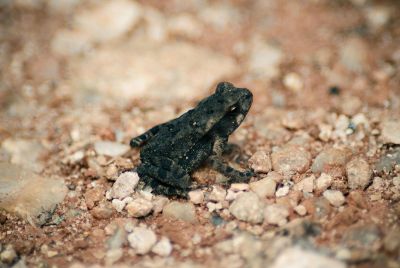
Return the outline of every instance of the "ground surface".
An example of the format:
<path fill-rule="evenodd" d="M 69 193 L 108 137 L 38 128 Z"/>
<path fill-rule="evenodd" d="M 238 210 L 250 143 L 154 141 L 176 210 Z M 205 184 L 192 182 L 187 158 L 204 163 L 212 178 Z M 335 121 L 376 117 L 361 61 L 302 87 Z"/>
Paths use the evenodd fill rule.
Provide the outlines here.
<path fill-rule="evenodd" d="M 0 208 L 0 267 L 86 267 L 90 265 L 106 266 L 169 267 L 342 267 L 400 267 L 400 75 L 400 6 L 398 1 L 339 0 L 259 1 L 86 1 L 0 0 Z M 205 167 L 192 175 L 204 188 L 191 194 L 190 200 L 168 199 L 135 189 L 138 180 L 136 172 L 123 173 L 139 164 L 139 150 L 127 147 L 130 138 L 155 125 L 181 114 L 213 91 L 217 82 L 225 80 L 252 90 L 255 101 L 244 123 L 229 139 L 236 145 L 226 159 L 237 168 L 253 167 L 259 175 L 248 184 L 224 186 L 222 176 Z"/>

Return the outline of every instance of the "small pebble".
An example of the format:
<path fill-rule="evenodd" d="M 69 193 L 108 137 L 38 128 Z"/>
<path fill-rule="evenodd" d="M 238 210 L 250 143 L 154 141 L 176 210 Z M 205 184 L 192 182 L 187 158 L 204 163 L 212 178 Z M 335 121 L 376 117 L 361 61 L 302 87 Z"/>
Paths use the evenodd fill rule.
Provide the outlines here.
<path fill-rule="evenodd" d="M 292 175 L 296 173 L 300 173 L 304 172 L 309 168 L 311 160 L 311 156 L 309 152 L 303 148 L 298 146 L 286 146 L 277 151 L 272 153 L 271 158 L 272 156 L 272 165 L 274 170 L 281 173 L 285 175 Z"/>
<path fill-rule="evenodd" d="M 316 180 L 314 175 L 312 175 L 305 178 L 296 184 L 294 187 L 295 190 L 302 191 L 305 193 L 312 193 L 314 189 L 314 181 Z"/>
<path fill-rule="evenodd" d="M 250 185 L 250 189 L 254 192 L 261 198 L 272 197 L 275 195 L 276 187 L 277 184 L 276 181 L 270 178 L 266 177 L 267 178 L 264 178 L 255 182 L 251 182 Z"/>
<path fill-rule="evenodd" d="M 153 246 L 152 251 L 152 252 L 160 256 L 166 257 L 170 255 L 172 251 L 172 245 L 169 239 L 165 237 L 163 237 Z"/>
<path fill-rule="evenodd" d="M 266 207 L 264 212 L 266 223 L 281 226 L 287 223 L 287 219 L 289 215 L 289 211 L 287 207 L 287 206 L 279 204 L 271 204 Z"/>
<path fill-rule="evenodd" d="M 2 253 L 1 251 L 0 258 L 1 262 L 2 262 L 6 264 L 11 264 L 17 257 L 17 255 L 14 249 L 10 246 L 8 246 Z"/>
<path fill-rule="evenodd" d="M 165 206 L 163 210 L 163 216 L 166 217 L 182 220 L 184 221 L 193 223 L 197 221 L 196 216 L 194 204 L 186 202 L 184 204 L 183 202 L 173 201 Z"/>
<path fill-rule="evenodd" d="M 400 120 L 398 119 L 392 119 L 390 120 L 386 120 L 382 122 L 381 127 L 382 130 L 381 135 L 382 139 L 385 143 L 400 144 Z"/>
<path fill-rule="evenodd" d="M 302 205 L 296 205 L 298 206 L 294 207 L 295 212 L 301 216 L 305 216 L 307 213 L 307 212 L 306 208 Z"/>
<path fill-rule="evenodd" d="M 323 173 L 322 173 L 318 179 L 316 181 L 316 186 L 317 190 L 322 191 L 324 191 L 330 187 L 332 183 L 333 179 L 329 174 Z"/>
<path fill-rule="evenodd" d="M 143 198 L 136 198 L 138 199 L 134 199 L 133 201 L 126 205 L 126 209 L 129 215 L 133 217 L 142 217 L 146 216 L 150 213 L 153 208 L 153 203 Z"/>
<path fill-rule="evenodd" d="M 372 170 L 366 160 L 362 158 L 353 158 L 346 166 L 346 171 L 348 180 L 348 184 L 349 188 L 354 189 L 360 188 L 363 189 L 369 184 L 371 178 L 372 172 Z"/>
<path fill-rule="evenodd" d="M 199 204 L 203 203 L 204 199 L 204 194 L 202 190 L 193 190 L 195 191 L 190 191 L 188 194 L 190 201 L 194 204 Z"/>
<path fill-rule="evenodd" d="M 338 207 L 344 204 L 345 200 L 345 198 L 342 192 L 335 190 L 326 190 L 325 192 L 324 190 L 323 196 L 328 200 L 330 204 L 336 207 Z"/>
<path fill-rule="evenodd" d="M 256 194 L 252 192 L 244 192 L 236 198 L 229 208 L 230 213 L 238 219 L 244 221 L 252 223 L 262 223 L 264 218 L 263 212 L 264 204 Z"/>
<path fill-rule="evenodd" d="M 91 211 L 92 216 L 98 219 L 107 219 L 111 217 L 113 213 L 113 208 L 112 210 L 111 204 L 107 203 L 103 203 L 105 204 L 101 204 L 98 206 L 93 208 Z"/>
<path fill-rule="evenodd" d="M 115 142 L 105 141 L 97 141 L 99 142 L 95 142 L 94 147 L 95 150 L 98 155 L 105 155 L 113 157 L 120 156 L 124 154 L 129 151 L 130 147 L 127 145 Z"/>
<path fill-rule="evenodd" d="M 136 253 L 143 255 L 148 253 L 156 243 L 157 239 L 156 235 L 155 234 L 152 230 L 142 227 L 134 227 L 132 233 L 128 234 L 128 239 L 130 246 L 131 247 L 136 250 Z"/>
<path fill-rule="evenodd" d="M 272 166 L 270 156 L 268 152 L 264 151 L 257 151 L 248 161 L 250 165 L 251 168 L 255 171 L 259 173 L 268 173 L 272 168 Z"/>
<path fill-rule="evenodd" d="M 276 194 L 275 192 L 276 197 L 281 197 L 286 196 L 289 192 L 290 189 L 289 186 L 284 186 L 280 188 L 276 191 Z"/>
<path fill-rule="evenodd" d="M 220 186 L 215 185 L 212 190 L 208 197 L 208 199 L 209 201 L 220 202 L 224 201 L 226 196 L 226 190 Z"/>
<path fill-rule="evenodd" d="M 111 189 L 111 194 L 112 198 L 122 199 L 133 193 L 135 188 L 137 185 L 139 181 L 139 177 L 137 173 L 135 172 L 123 172 L 117 179 L 113 185 Z"/>
<path fill-rule="evenodd" d="M 285 75 L 283 80 L 283 84 L 289 89 L 294 92 L 299 92 L 303 87 L 303 83 L 302 79 L 298 74 L 294 73 L 290 73 L 286 75 Z"/>

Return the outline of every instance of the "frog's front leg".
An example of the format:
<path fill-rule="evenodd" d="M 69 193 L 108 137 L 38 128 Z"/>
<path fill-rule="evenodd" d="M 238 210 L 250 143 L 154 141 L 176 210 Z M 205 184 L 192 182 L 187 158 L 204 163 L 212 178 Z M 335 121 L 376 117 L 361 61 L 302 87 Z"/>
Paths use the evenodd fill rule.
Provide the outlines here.
<path fill-rule="evenodd" d="M 164 184 L 162 183 L 158 180 L 150 177 L 146 175 L 142 175 L 141 178 L 144 182 L 146 186 L 150 186 L 152 189 L 153 194 L 169 196 L 178 196 L 186 198 L 188 197 L 188 193 L 191 189 L 183 189 Z"/>

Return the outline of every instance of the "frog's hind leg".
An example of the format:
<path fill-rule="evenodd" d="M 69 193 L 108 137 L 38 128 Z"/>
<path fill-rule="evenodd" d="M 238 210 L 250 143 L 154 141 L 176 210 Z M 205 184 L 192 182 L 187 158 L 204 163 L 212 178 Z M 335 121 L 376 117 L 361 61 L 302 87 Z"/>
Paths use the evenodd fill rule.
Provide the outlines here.
<path fill-rule="evenodd" d="M 188 197 L 188 190 L 186 189 L 182 189 L 167 185 L 166 185 L 162 183 L 158 180 L 150 177 L 146 175 L 145 175 L 140 178 L 145 182 L 145 186 L 149 186 L 152 188 L 152 192 L 153 194 L 169 196 L 176 196 L 186 198 Z"/>
<path fill-rule="evenodd" d="M 149 176 L 153 178 L 166 185 L 171 186 L 182 189 L 188 189 L 191 184 L 191 179 L 189 175 L 178 165 L 175 162 L 168 158 L 158 157 L 160 158 L 155 158 L 151 159 L 151 163 L 147 162 L 141 164 L 137 169 L 139 176 Z"/>
<path fill-rule="evenodd" d="M 249 170 L 242 172 L 235 169 L 230 166 L 226 163 L 222 161 L 222 159 L 216 156 L 211 156 L 208 160 L 212 167 L 213 168 L 222 174 L 229 178 L 229 183 L 238 183 L 245 182 L 249 181 L 250 178 L 255 175 L 254 171 L 250 170 Z"/>

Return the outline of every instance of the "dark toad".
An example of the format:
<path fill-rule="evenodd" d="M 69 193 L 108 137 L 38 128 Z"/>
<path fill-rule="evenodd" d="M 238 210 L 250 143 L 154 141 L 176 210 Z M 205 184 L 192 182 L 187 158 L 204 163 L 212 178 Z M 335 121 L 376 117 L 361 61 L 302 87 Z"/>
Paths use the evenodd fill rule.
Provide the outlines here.
<path fill-rule="evenodd" d="M 229 178 L 229 183 L 236 182 L 244 182 L 249 180 L 254 173 L 250 170 L 243 172 L 236 170 L 223 162 L 221 155 L 227 145 L 228 137 L 237 129 L 244 119 L 252 104 L 252 93 L 247 89 L 234 87 L 231 83 L 223 82 L 218 84 L 215 93 L 204 99 L 194 108 L 177 118 L 154 127 L 130 141 L 131 148 L 143 146 L 140 153 L 141 163 L 136 170 L 145 186 L 150 186 L 156 194 L 185 196 L 193 188 L 190 174 L 206 161 L 215 169 Z"/>

